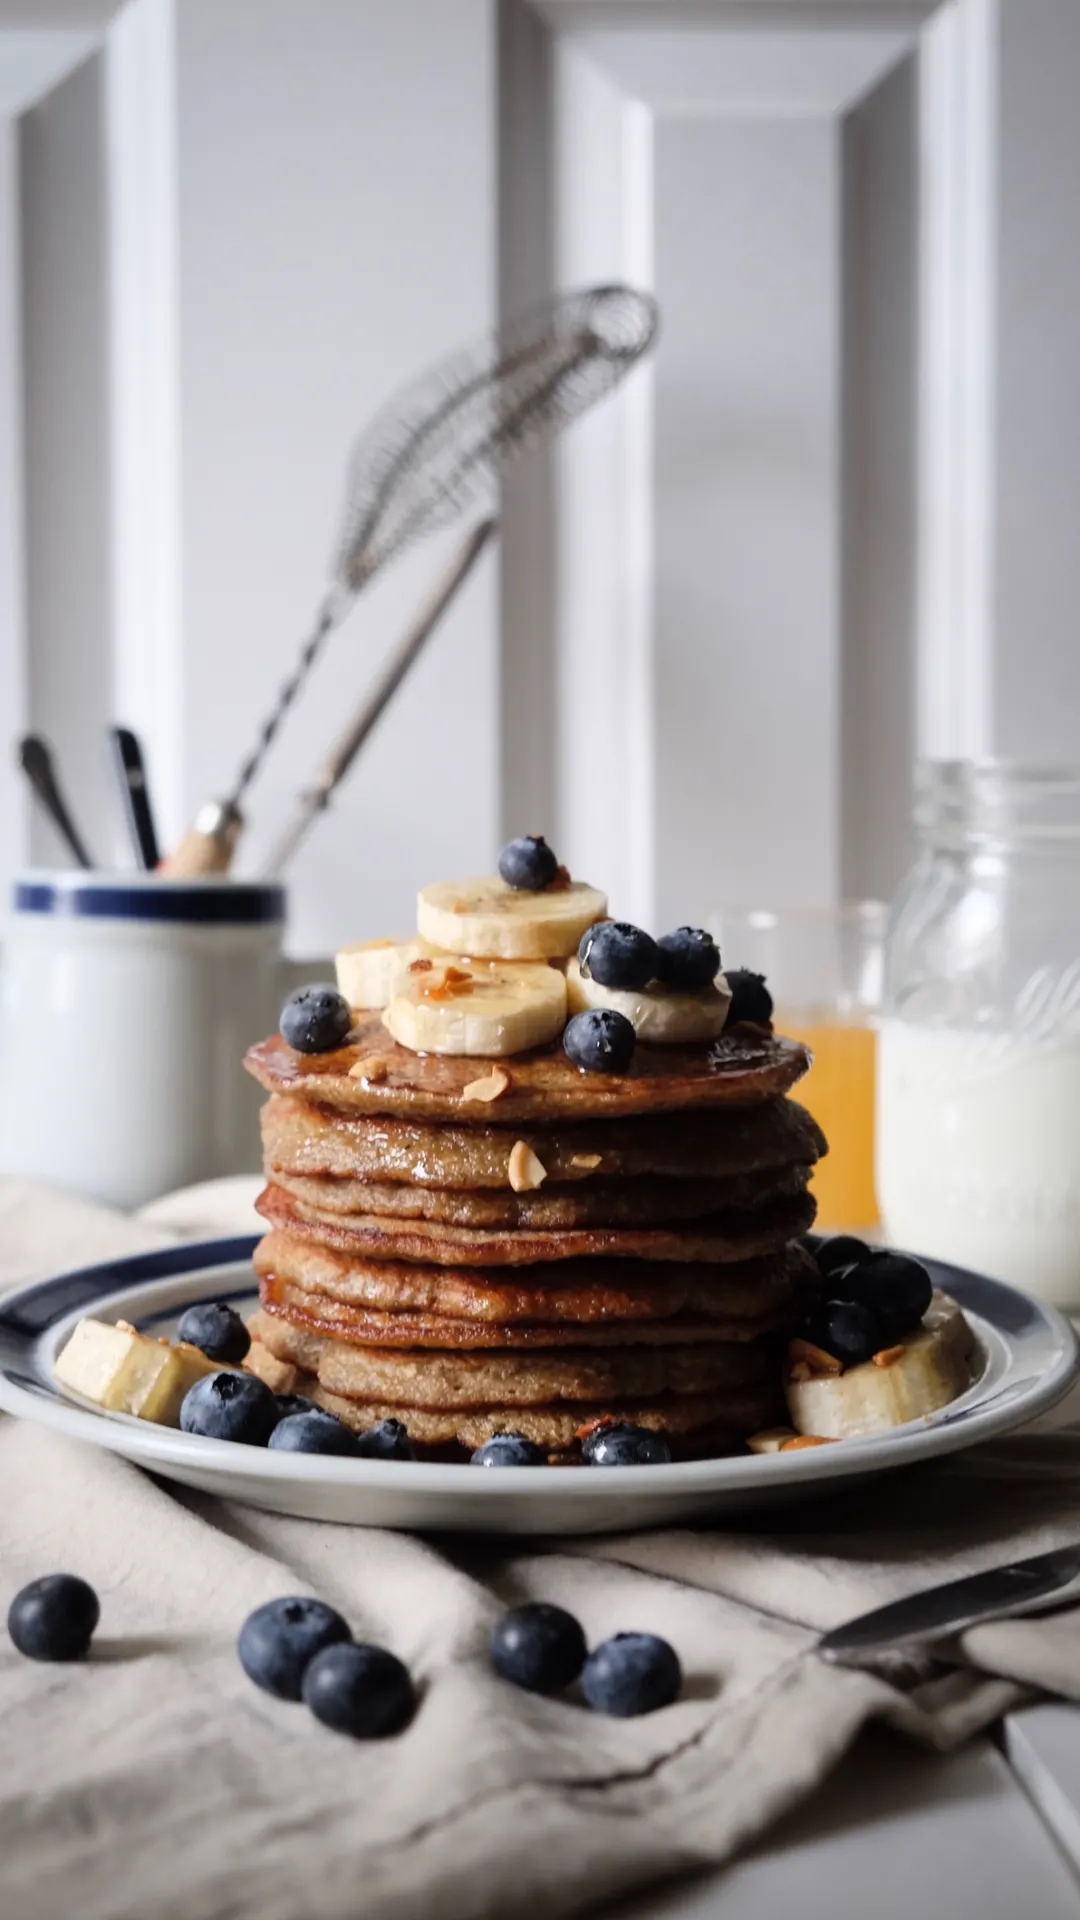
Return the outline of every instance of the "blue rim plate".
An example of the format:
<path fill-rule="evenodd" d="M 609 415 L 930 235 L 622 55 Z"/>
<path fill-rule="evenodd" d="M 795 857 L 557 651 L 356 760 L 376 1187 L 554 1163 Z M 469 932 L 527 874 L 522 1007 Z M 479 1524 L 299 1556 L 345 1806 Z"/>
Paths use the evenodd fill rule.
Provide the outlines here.
<path fill-rule="evenodd" d="M 968 1392 L 939 1413 L 887 1433 L 788 1454 L 733 1457 L 618 1470 L 547 1468 L 478 1470 L 462 1465 L 360 1461 L 279 1453 L 198 1438 L 123 1415 L 107 1414 L 56 1387 L 51 1362 L 81 1316 L 127 1319 L 151 1332 L 169 1333 L 184 1308 L 199 1300 L 229 1298 L 242 1309 L 256 1301 L 250 1259 L 258 1235 L 208 1241 L 121 1259 L 30 1284 L 0 1300 L 0 1410 L 45 1424 L 75 1439 L 102 1446 L 169 1480 L 278 1512 L 347 1524 L 507 1533 L 594 1533 L 673 1525 L 818 1496 L 847 1482 L 944 1455 L 1031 1422 L 1063 1397 L 1079 1373 L 1077 1338 L 1062 1314 L 1000 1283 L 930 1260 L 934 1283 L 958 1300 L 972 1324 L 980 1350 L 977 1376 Z"/>

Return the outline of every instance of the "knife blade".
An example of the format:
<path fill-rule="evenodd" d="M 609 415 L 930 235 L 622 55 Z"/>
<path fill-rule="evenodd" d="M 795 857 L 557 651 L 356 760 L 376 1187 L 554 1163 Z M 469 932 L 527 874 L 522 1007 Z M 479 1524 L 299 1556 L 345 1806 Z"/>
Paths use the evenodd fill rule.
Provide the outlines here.
<path fill-rule="evenodd" d="M 859 1665 L 870 1663 L 884 1653 L 904 1650 L 989 1620 L 1035 1611 L 1080 1578 L 1080 1543 L 936 1586 L 869 1612 L 824 1635 L 816 1648 L 822 1658 L 834 1664 Z"/>

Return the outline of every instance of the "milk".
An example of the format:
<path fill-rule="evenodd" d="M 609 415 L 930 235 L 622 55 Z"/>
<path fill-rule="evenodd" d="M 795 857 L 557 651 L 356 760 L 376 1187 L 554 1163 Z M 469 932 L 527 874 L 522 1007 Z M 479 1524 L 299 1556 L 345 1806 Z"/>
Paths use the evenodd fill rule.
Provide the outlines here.
<path fill-rule="evenodd" d="M 1080 1036 L 1035 1038 L 1015 1033 L 924 1027 L 886 1018 L 879 1034 L 876 1175 L 885 1235 L 891 1244 L 938 1257 L 1000 1278 L 1059 1306 L 1080 1304 Z"/>

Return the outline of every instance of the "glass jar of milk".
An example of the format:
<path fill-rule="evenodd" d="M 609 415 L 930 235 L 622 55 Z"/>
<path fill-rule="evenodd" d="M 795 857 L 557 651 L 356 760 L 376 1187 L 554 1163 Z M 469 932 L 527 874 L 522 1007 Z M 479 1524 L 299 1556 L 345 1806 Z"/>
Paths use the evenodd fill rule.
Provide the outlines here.
<path fill-rule="evenodd" d="M 878 1057 L 877 1188 L 886 1236 L 890 1243 L 980 1270 L 1065 1307 L 1080 1305 L 1080 771 L 980 761 L 929 763 L 919 771 L 916 813 L 919 855 L 892 913 L 886 954 L 884 1007 Z"/>

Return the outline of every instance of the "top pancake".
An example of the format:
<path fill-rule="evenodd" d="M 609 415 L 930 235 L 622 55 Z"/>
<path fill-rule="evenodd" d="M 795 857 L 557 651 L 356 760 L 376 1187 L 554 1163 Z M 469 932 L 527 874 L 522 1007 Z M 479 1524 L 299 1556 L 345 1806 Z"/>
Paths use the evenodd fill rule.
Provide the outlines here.
<path fill-rule="evenodd" d="M 736 1027 L 708 1047 L 658 1047 L 639 1044 L 625 1074 L 588 1074 L 572 1065 L 560 1045 L 531 1051 L 502 1061 L 414 1053 L 392 1041 L 378 1013 L 362 1015 L 345 1048 L 312 1056 L 296 1052 L 277 1034 L 250 1048 L 244 1059 L 249 1072 L 271 1093 L 299 1095 L 342 1113 L 475 1122 L 486 1125 L 522 1120 L 546 1121 L 602 1118 L 751 1104 L 785 1092 L 809 1069 L 810 1057 L 804 1046 L 747 1023 Z M 505 1073 L 510 1084 L 491 1102 L 464 1098 L 464 1089 L 497 1067 Z M 350 1071 L 368 1062 L 368 1077 Z"/>

